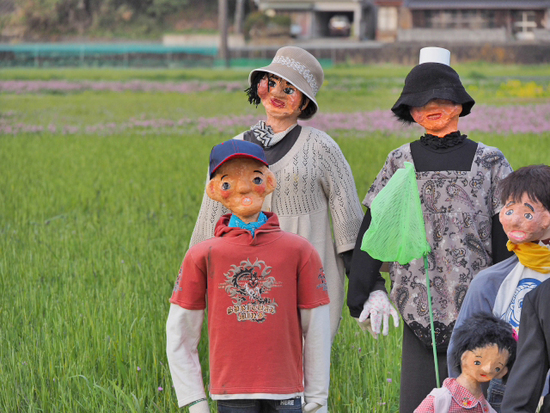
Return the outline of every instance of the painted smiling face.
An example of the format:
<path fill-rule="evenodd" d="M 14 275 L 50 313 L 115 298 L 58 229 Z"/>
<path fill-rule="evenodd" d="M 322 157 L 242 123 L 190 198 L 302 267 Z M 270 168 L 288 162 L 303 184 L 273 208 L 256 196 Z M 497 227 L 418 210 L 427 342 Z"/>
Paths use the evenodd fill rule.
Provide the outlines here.
<path fill-rule="evenodd" d="M 519 201 L 510 197 L 500 212 L 499 218 L 506 234 L 511 242 L 515 244 L 544 240 L 550 238 L 550 212 L 544 208 L 542 204 L 529 198 L 528 194 L 524 193 Z"/>
<path fill-rule="evenodd" d="M 274 175 L 265 165 L 260 162 L 250 158 L 233 158 L 220 166 L 217 170 L 213 178 L 209 181 L 206 190 L 209 197 L 221 203 L 244 222 L 248 223 L 257 221 L 260 212 L 265 198 L 269 194 L 276 188 L 276 179 Z"/>
<path fill-rule="evenodd" d="M 410 107 L 410 113 L 416 123 L 422 126 L 426 129 L 426 133 L 439 137 L 443 137 L 450 133 L 458 131 L 458 123 L 459 117 L 462 111 L 462 105 L 453 102 L 449 100 L 439 99 L 433 99 L 425 105 L 421 107 Z"/>
<path fill-rule="evenodd" d="M 306 108 L 309 101 L 302 105 L 303 93 L 289 82 L 275 75 L 267 74 L 259 81 L 257 89 L 257 93 L 260 98 L 268 116 L 269 117 L 281 119 L 288 118 L 297 119 L 301 112 Z"/>
<path fill-rule="evenodd" d="M 487 382 L 495 378 L 501 378 L 507 373 L 508 369 L 506 366 L 508 362 L 509 354 L 508 350 L 500 350 L 496 344 L 481 348 L 477 348 L 471 351 L 467 351 L 462 355 L 461 362 L 462 375 L 465 375 L 468 379 L 473 380 L 479 383 Z"/>

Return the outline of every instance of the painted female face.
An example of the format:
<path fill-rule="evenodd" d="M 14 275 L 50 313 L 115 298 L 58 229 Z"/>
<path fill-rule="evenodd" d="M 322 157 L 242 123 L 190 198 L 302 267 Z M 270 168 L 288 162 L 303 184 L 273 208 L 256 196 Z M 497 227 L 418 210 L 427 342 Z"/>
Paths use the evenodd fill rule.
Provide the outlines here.
<path fill-rule="evenodd" d="M 439 99 L 433 99 L 425 105 L 421 107 L 410 107 L 410 113 L 416 123 L 424 127 L 427 133 L 439 137 L 443 137 L 450 133 L 458 131 L 458 120 L 462 110 L 462 105 L 453 102 L 449 100 Z"/>
<path fill-rule="evenodd" d="M 221 165 L 214 176 L 207 185 L 207 194 L 213 199 L 220 202 L 234 214 L 246 223 L 257 221 L 265 197 L 274 190 L 276 183 L 274 175 L 265 165 L 251 158 L 236 158 L 228 161 Z"/>
<path fill-rule="evenodd" d="M 477 348 L 471 351 L 467 351 L 462 355 L 461 362 L 462 373 L 472 379 L 480 383 L 489 381 L 495 378 L 501 378 L 507 373 L 508 369 L 506 366 L 509 356 L 509 352 L 505 350 L 500 351 L 497 345 L 495 344 L 482 348 Z"/>
<path fill-rule="evenodd" d="M 257 88 L 257 92 L 266 111 L 268 117 L 281 118 L 287 118 L 292 117 L 297 119 L 307 104 L 301 107 L 303 93 L 289 82 L 275 75 L 267 74 L 259 81 Z"/>
<path fill-rule="evenodd" d="M 531 200 L 525 192 L 519 201 L 510 198 L 500 212 L 499 218 L 506 234 L 511 242 L 516 244 L 544 240 L 550 237 L 549 231 L 550 225 L 550 212 L 539 202 Z"/>

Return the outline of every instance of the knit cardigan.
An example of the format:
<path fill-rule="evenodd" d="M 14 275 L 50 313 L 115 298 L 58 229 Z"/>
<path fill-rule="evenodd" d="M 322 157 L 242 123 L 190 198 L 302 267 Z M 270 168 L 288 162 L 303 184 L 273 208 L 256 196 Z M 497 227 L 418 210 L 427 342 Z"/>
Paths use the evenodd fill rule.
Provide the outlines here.
<path fill-rule="evenodd" d="M 281 229 L 303 236 L 313 244 L 321 257 L 326 275 L 331 306 L 331 334 L 335 334 L 340 320 L 344 295 L 344 272 L 342 259 L 337 254 L 353 249 L 362 220 L 363 214 L 350 167 L 338 145 L 328 134 L 311 127 L 303 127 L 300 136 L 286 155 L 269 167 L 277 178 L 277 189 L 264 201 L 263 210 L 278 214 Z M 191 240 L 190 246 L 213 237 L 215 225 L 221 216 L 228 212 L 221 204 L 209 198 L 205 193 Z M 243 140 L 243 133 L 234 138 Z"/>

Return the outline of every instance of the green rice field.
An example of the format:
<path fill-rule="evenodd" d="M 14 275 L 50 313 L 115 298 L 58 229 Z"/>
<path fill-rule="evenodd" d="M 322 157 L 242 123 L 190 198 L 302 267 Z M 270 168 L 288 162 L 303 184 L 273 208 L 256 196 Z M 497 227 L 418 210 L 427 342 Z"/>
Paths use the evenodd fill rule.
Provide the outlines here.
<path fill-rule="evenodd" d="M 192 231 L 202 197 L 210 148 L 248 126 L 220 122 L 244 115 L 260 119 L 263 111 L 248 104 L 244 95 L 248 71 L 71 69 L 63 70 L 8 69 L 0 74 L 0 412 L 179 412 L 165 353 L 165 325 L 171 292 Z M 341 327 L 332 347 L 330 412 L 398 412 L 401 330 L 391 328 L 389 336 L 375 340 L 361 331 L 344 307 Z M 388 111 L 400 92 L 408 66 L 338 67 L 327 69 L 326 82 L 317 99 L 323 114 L 381 110 Z M 495 66 L 478 63 L 455 67 L 478 104 L 498 108 L 527 106 L 534 109 L 550 103 L 550 67 Z M 326 129 L 340 145 L 352 168 L 360 200 L 384 163 L 387 153 L 416 135 L 381 131 L 365 132 L 350 124 L 349 128 Z M 473 139 L 500 148 L 515 169 L 528 164 L 549 162 L 550 130 L 504 133 L 462 131 Z M 95 90 L 92 86 L 71 92 L 51 82 L 101 82 L 190 82 L 205 88 L 186 93 L 154 90 Z M 204 376 L 208 382 L 206 332 L 200 345 Z M 50 89 L 26 90 L 28 82 L 48 82 Z M 201 129 L 193 121 L 207 117 L 212 126 Z M 223 83 L 234 82 L 234 89 L 225 90 Z"/>

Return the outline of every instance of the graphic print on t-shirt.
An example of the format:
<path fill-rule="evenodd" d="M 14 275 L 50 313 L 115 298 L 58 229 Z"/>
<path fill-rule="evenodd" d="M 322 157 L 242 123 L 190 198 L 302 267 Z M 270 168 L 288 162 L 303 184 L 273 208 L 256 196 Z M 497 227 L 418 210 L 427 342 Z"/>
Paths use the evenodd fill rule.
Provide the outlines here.
<path fill-rule="evenodd" d="M 529 278 L 522 278 L 518 284 L 516 290 L 507 310 L 501 317 L 503 319 L 513 326 L 512 327 L 519 333 L 519 328 L 522 306 L 523 308 L 523 300 L 526 294 L 534 289 L 540 285 L 541 281 L 537 279 Z"/>
<path fill-rule="evenodd" d="M 319 282 L 319 283 L 317 286 L 318 289 L 321 289 L 326 292 L 328 291 L 328 287 L 325 275 L 323 268 L 321 268 L 318 276 Z"/>
<path fill-rule="evenodd" d="M 227 308 L 227 315 L 235 314 L 239 321 L 251 321 L 260 323 L 265 321 L 268 314 L 275 314 L 278 305 L 274 299 L 266 296 L 274 287 L 282 287 L 282 283 L 276 281 L 274 277 L 270 275 L 271 271 L 271 267 L 267 266 L 264 261 L 257 260 L 252 264 L 249 259 L 243 261 L 238 265 L 232 265 L 229 271 L 224 274 L 226 282 L 220 283 L 219 288 L 223 288 L 232 299 L 233 305 Z"/>

